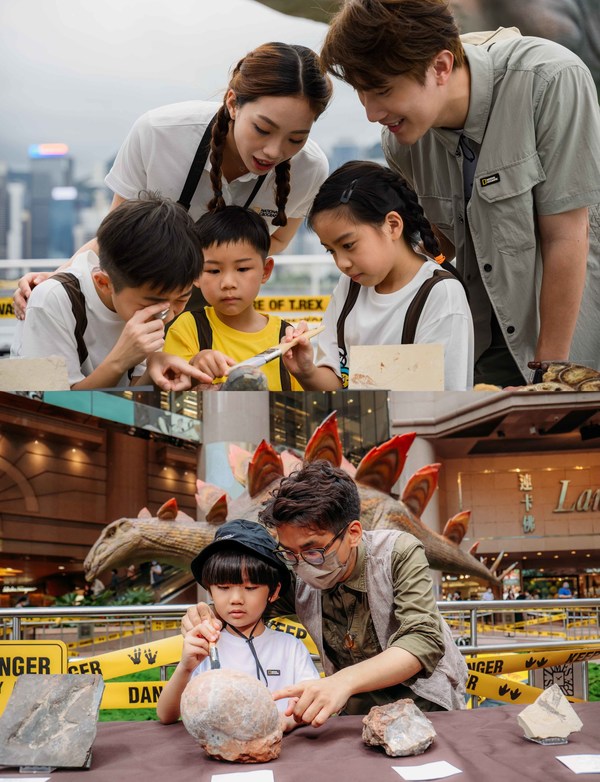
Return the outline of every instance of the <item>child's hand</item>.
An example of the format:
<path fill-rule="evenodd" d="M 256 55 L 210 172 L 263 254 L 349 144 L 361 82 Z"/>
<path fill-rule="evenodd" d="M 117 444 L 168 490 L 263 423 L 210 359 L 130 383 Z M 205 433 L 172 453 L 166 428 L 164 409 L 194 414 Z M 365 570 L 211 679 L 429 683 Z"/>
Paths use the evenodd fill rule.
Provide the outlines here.
<path fill-rule="evenodd" d="M 184 635 L 184 640 L 180 666 L 184 670 L 190 673 L 209 655 L 209 640 L 205 637 L 204 632 L 203 623 L 197 625 Z"/>
<path fill-rule="evenodd" d="M 300 321 L 295 328 L 291 326 L 287 326 L 285 335 L 280 343 L 283 344 L 289 342 L 294 338 L 300 336 L 300 342 L 282 355 L 282 359 L 287 370 L 299 379 L 311 373 L 314 368 L 314 355 L 313 348 L 309 340 L 301 336 L 310 329 L 305 321 Z"/>
<path fill-rule="evenodd" d="M 169 307 L 168 302 L 160 302 L 137 311 L 126 324 L 117 342 L 107 357 L 110 362 L 118 363 L 123 372 L 143 361 L 150 354 L 160 350 L 164 343 L 164 321 L 158 315 Z"/>
<path fill-rule="evenodd" d="M 153 383 L 163 390 L 170 391 L 181 391 L 189 389 L 196 383 L 203 383 L 208 384 L 212 383 L 212 378 L 201 371 L 192 366 L 182 358 L 167 353 L 159 352 L 149 355 L 147 363 L 148 374 Z"/>
<path fill-rule="evenodd" d="M 212 379 L 224 377 L 228 374 L 229 369 L 237 363 L 234 359 L 216 350 L 202 350 L 193 357 L 189 363 L 206 374 Z"/>

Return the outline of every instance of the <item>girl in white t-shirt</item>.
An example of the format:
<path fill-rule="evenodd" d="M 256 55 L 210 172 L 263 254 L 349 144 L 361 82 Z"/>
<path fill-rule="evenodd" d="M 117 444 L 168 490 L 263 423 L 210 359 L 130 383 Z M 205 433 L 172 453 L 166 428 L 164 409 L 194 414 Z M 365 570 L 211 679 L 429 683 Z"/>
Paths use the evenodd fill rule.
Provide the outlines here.
<path fill-rule="evenodd" d="M 192 101 L 164 106 L 146 113 L 136 121 L 120 150 L 105 182 L 114 193 L 111 210 L 126 199 L 137 198 L 140 191 L 152 190 L 179 202 L 196 220 L 205 212 L 226 204 L 250 206 L 266 219 L 271 236 L 270 255 L 280 252 L 288 245 L 306 214 L 319 187 L 328 174 L 328 164 L 324 152 L 308 138 L 312 125 L 325 109 L 332 94 L 331 80 L 321 70 L 317 54 L 305 46 L 274 42 L 261 45 L 241 59 L 233 70 L 222 104 L 205 101 Z M 43 272 L 26 274 L 20 281 L 15 296 L 16 316 L 23 319 L 31 287 L 50 276 Z M 79 251 L 92 250 L 98 252 L 94 238 Z"/>
<path fill-rule="evenodd" d="M 220 526 L 213 541 L 191 563 L 192 574 L 209 592 L 213 601 L 215 614 L 222 623 L 222 629 L 217 632 L 212 624 L 200 623 L 185 635 L 181 660 L 161 694 L 157 706 L 157 714 L 161 722 L 168 724 L 179 719 L 181 694 L 192 677 L 209 670 L 216 653 L 210 648 L 215 646 L 220 667 L 235 669 L 256 677 L 271 690 L 275 691 L 303 680 L 318 678 L 318 673 L 304 644 L 290 634 L 272 630 L 265 625 L 262 618 L 268 604 L 276 599 L 281 589 L 288 590 L 291 581 L 288 567 L 275 555 L 276 541 L 260 523 L 237 519 Z M 281 715 L 282 727 L 286 732 L 296 726 L 294 718 L 284 716 L 289 702 L 284 700 L 276 702 Z"/>
<path fill-rule="evenodd" d="M 342 166 L 323 183 L 309 212 L 308 221 L 342 273 L 323 319 L 325 330 L 319 337 L 316 362 L 309 341 L 305 339 L 283 355 L 284 364 L 306 390 L 334 390 L 348 385 L 350 346 L 421 343 L 438 343 L 444 346 L 445 390 L 466 390 L 472 386 L 473 360 L 473 324 L 464 288 L 455 271 L 440 254 L 438 243 L 414 193 L 402 178 L 388 168 L 370 162 L 354 161 Z M 289 327 L 284 342 L 304 332 L 308 326 L 302 322 L 296 329 Z M 423 255 L 416 249 L 419 242 L 435 261 Z"/>

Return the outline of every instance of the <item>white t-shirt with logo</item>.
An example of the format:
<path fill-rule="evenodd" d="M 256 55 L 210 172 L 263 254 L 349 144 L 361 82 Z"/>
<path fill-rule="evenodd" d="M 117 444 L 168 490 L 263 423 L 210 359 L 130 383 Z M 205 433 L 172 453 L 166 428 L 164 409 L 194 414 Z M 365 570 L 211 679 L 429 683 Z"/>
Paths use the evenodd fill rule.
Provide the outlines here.
<path fill-rule="evenodd" d="M 414 343 L 438 343 L 444 346 L 445 390 L 463 391 L 473 387 L 473 358 L 474 340 L 472 319 L 464 290 L 459 280 L 449 279 L 437 283 L 430 291 L 418 322 Z M 400 344 L 406 314 L 410 304 L 421 286 L 439 267 L 436 263 L 427 259 L 410 282 L 396 292 L 379 294 L 374 287 L 362 286 L 355 304 L 345 320 L 345 344 L 349 354 L 352 345 L 389 345 Z M 337 340 L 337 322 L 347 296 L 350 280 L 346 275 L 341 275 L 324 316 L 325 331 L 318 337 L 316 365 L 329 367 L 341 377 L 339 352 Z"/>
<path fill-rule="evenodd" d="M 189 101 L 156 108 L 142 115 L 134 124 L 118 153 L 114 163 L 105 180 L 106 185 L 115 193 L 126 199 L 136 198 L 141 190 L 159 191 L 161 195 L 177 201 L 181 194 L 191 165 L 207 125 L 220 107 L 220 103 L 200 101 Z M 327 158 L 317 144 L 309 139 L 304 146 L 290 161 L 290 191 L 285 210 L 288 218 L 301 218 L 306 215 L 318 189 L 329 173 Z M 249 207 L 264 217 L 272 234 L 277 228 L 271 222 L 278 212 L 275 200 L 275 173 L 273 169 L 267 176 Z M 228 183 L 223 176 L 222 183 L 223 198 L 227 204 L 244 205 L 256 182 L 257 175 L 248 173 Z M 213 196 L 210 180 L 210 153 L 191 203 L 190 214 L 196 221 L 206 210 L 206 206 Z"/>
<path fill-rule="evenodd" d="M 99 366 L 116 344 L 125 326 L 125 321 L 102 302 L 96 290 L 91 273 L 99 264 L 99 259 L 93 251 L 78 254 L 67 271 L 78 279 L 85 301 L 87 324 L 83 337 L 88 353 L 86 361 L 80 365 L 75 334 L 76 322 L 69 297 L 63 285 L 51 277 L 34 288 L 28 301 L 25 321 L 18 321 L 10 354 L 15 357 L 40 358 L 59 355 L 66 359 L 68 379 L 71 386 L 87 377 Z M 145 362 L 134 367 L 133 376 L 142 375 L 145 370 Z M 126 372 L 115 386 L 129 386 L 130 382 Z"/>
<path fill-rule="evenodd" d="M 318 678 L 318 673 L 307 649 L 303 643 L 290 634 L 273 630 L 266 627 L 262 633 L 253 639 L 254 650 L 267 677 L 269 690 L 275 691 L 304 680 Z M 217 646 L 221 668 L 236 670 L 258 678 L 256 662 L 246 640 L 224 629 L 220 635 Z M 207 656 L 192 673 L 192 677 L 210 669 L 210 661 Z M 276 701 L 279 711 L 284 712 L 287 707 L 287 698 Z M 259 679 L 264 683 L 262 674 Z"/>

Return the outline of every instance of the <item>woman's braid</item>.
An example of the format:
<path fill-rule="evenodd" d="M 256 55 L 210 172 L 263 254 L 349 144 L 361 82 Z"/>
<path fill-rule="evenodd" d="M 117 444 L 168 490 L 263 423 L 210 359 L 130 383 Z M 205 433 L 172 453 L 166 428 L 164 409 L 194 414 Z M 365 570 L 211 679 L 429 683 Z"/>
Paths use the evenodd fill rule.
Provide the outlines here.
<path fill-rule="evenodd" d="M 287 226 L 287 217 L 285 213 L 285 208 L 290 190 L 290 162 L 287 160 L 278 164 L 275 169 L 276 205 L 278 209 L 277 216 L 272 220 L 272 224 L 278 226 Z"/>
<path fill-rule="evenodd" d="M 226 139 L 229 129 L 230 116 L 228 109 L 224 103 L 218 110 L 215 123 L 212 130 L 210 161 L 211 166 L 210 173 L 211 184 L 214 196 L 208 203 L 207 208 L 210 211 L 224 208 L 226 204 L 223 198 L 222 191 L 222 163 Z"/>

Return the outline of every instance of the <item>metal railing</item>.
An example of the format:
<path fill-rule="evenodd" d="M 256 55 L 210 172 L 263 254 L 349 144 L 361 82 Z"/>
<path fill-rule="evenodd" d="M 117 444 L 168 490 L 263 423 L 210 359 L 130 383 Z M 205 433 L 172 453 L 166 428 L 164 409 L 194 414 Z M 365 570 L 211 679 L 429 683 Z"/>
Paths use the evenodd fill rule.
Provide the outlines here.
<path fill-rule="evenodd" d="M 569 650 L 600 646 L 600 598 L 584 599 L 525 600 L 521 601 L 438 601 L 438 608 L 450 625 L 463 655 Z M 118 648 L 135 643 L 146 642 L 178 632 L 180 618 L 188 608 L 187 604 L 171 605 L 53 607 L 47 608 L 0 608 L 0 640 L 22 640 L 33 635 L 38 639 L 65 640 L 70 648 L 81 647 L 81 652 L 100 654 L 96 647 L 111 644 Z M 80 639 L 79 627 L 94 624 L 92 638 Z M 582 661 L 583 677 L 587 687 L 588 661 Z M 585 634 L 574 637 L 573 628 L 585 629 Z M 531 633 L 527 632 L 527 615 L 532 616 Z M 523 622 L 516 622 L 513 614 L 524 614 Z M 539 632 L 552 633 L 540 641 Z M 550 628 L 540 632 L 540 626 Z M 138 636 L 138 641 L 132 641 L 132 636 Z"/>

